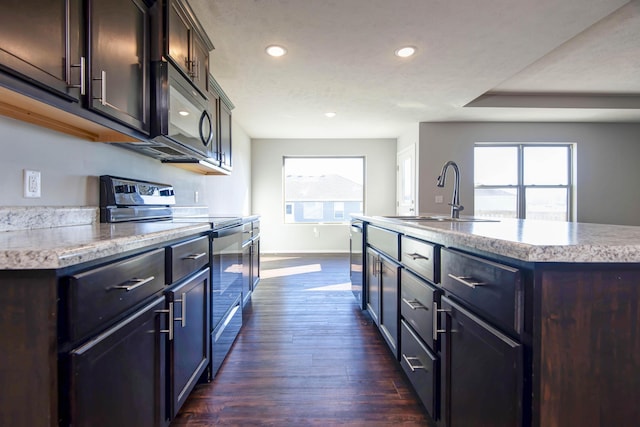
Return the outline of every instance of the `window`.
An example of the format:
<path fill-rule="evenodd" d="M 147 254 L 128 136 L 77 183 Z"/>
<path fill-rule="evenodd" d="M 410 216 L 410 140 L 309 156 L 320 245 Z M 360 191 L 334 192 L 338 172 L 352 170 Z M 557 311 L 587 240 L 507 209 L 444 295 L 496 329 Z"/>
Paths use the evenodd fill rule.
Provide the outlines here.
<path fill-rule="evenodd" d="M 566 144 L 476 144 L 474 151 L 474 197 L 475 215 L 488 217 L 537 219 L 566 221 L 571 218 L 572 158 L 572 145 Z"/>
<path fill-rule="evenodd" d="M 285 223 L 341 223 L 350 221 L 350 214 L 363 214 L 364 186 L 364 157 L 285 157 L 283 161 L 284 181 L 284 215 Z"/>

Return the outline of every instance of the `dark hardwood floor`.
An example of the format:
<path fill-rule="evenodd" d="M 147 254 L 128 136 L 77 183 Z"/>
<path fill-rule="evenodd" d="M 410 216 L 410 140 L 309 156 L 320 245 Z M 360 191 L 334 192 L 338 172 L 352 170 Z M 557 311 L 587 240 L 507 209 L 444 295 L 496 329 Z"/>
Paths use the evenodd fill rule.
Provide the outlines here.
<path fill-rule="evenodd" d="M 263 256 L 261 260 L 261 282 L 253 294 L 248 318 L 228 357 L 212 383 L 198 385 L 170 427 L 227 425 L 240 426 L 393 426 L 433 426 L 369 316 L 360 311 L 350 290 L 348 255 L 294 256 Z"/>

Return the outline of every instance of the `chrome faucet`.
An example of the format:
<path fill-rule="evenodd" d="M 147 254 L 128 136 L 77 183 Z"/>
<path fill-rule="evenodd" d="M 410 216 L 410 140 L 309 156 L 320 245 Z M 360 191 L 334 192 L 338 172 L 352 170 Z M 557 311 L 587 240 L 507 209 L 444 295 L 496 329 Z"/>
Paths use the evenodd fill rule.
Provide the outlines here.
<path fill-rule="evenodd" d="M 452 161 L 447 161 L 443 167 L 440 175 L 437 180 L 437 187 L 444 187 L 445 183 L 446 173 L 449 166 L 453 167 L 454 173 L 454 186 L 452 198 L 452 202 L 448 204 L 451 206 L 451 218 L 459 218 L 459 212 L 465 208 L 460 204 L 459 195 L 460 180 L 459 173 L 459 169 L 456 163 Z"/>

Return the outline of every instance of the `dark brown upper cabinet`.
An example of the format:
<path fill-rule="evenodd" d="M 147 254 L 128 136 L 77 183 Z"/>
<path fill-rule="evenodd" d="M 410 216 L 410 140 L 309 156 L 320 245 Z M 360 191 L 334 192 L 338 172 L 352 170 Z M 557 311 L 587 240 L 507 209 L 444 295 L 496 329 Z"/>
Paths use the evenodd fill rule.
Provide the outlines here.
<path fill-rule="evenodd" d="M 216 146 L 214 156 L 218 166 L 227 171 L 232 171 L 232 110 L 234 106 L 222 89 L 211 75 L 209 78 L 209 101 L 212 106 L 212 115 L 215 110 L 215 120 L 217 128 L 216 137 Z"/>
<path fill-rule="evenodd" d="M 144 132 L 149 132 L 150 100 L 150 83 L 149 79 L 150 47 L 149 25 L 150 21 L 149 9 L 145 3 L 139 0 L 92 0 L 90 4 L 89 20 L 90 32 L 90 74 L 91 78 L 89 107 Z"/>
<path fill-rule="evenodd" d="M 181 72 L 185 74 L 202 93 L 206 96 L 208 89 L 209 63 L 209 53 L 214 47 L 187 3 L 181 0 L 167 0 L 165 22 L 165 51 L 168 58 Z"/>
<path fill-rule="evenodd" d="M 84 93 L 85 77 L 84 33 L 82 23 L 82 0 L 60 0 L 56 1 L 36 0 L 3 0 L 0 4 L 0 68 L 41 87 L 54 92 L 70 101 L 78 101 Z"/>

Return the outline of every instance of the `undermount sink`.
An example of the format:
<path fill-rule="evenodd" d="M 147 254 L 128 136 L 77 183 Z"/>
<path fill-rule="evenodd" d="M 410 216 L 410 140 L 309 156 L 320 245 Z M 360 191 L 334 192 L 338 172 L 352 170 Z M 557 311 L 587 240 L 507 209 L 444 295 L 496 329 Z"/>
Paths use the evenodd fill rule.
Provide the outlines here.
<path fill-rule="evenodd" d="M 384 218 L 395 219 L 402 221 L 431 222 L 499 222 L 499 220 L 480 218 L 465 217 L 461 218 L 454 218 L 446 216 L 422 216 L 386 216 Z"/>

